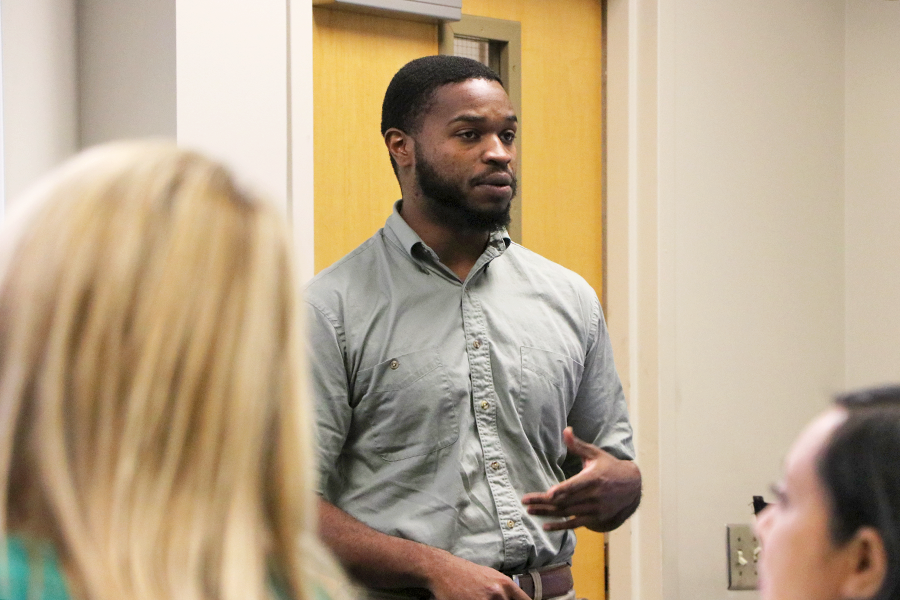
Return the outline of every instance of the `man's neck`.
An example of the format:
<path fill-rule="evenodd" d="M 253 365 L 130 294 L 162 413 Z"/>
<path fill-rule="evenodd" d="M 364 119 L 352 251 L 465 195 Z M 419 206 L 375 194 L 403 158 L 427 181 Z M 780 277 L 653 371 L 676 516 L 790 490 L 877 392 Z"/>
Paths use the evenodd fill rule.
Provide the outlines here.
<path fill-rule="evenodd" d="M 429 247 L 436 253 L 441 262 L 455 273 L 460 281 L 464 281 L 483 252 L 490 237 L 490 233 L 483 230 L 461 229 L 451 227 L 445 224 L 436 223 L 422 210 L 421 203 L 413 201 L 402 203 L 401 216 L 422 240 Z"/>

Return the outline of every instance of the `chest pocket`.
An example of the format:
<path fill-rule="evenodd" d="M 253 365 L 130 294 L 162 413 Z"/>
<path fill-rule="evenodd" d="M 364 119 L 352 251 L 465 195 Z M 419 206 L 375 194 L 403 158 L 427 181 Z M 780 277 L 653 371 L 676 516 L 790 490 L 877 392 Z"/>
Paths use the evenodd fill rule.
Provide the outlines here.
<path fill-rule="evenodd" d="M 520 394 L 518 409 L 526 435 L 534 448 L 555 461 L 565 456 L 566 450 L 561 434 L 567 423 L 567 415 L 571 409 L 580 384 L 584 368 L 582 364 L 561 353 L 524 346 L 520 348 L 521 356 Z"/>
<path fill-rule="evenodd" d="M 386 461 L 397 461 L 428 454 L 453 444 L 459 437 L 458 418 L 446 370 L 437 351 L 433 349 L 396 356 L 360 373 L 360 382 L 368 388 L 359 405 L 376 452 Z"/>

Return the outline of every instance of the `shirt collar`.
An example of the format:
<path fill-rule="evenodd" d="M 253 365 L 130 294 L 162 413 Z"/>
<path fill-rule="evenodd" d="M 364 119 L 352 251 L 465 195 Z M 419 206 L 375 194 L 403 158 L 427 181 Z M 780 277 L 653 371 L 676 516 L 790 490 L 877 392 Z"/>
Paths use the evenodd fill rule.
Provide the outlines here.
<path fill-rule="evenodd" d="M 418 235 L 406 222 L 400 214 L 402 199 L 394 203 L 393 211 L 386 221 L 385 230 L 412 258 L 417 259 L 415 248 L 421 246 L 429 254 L 436 257 L 433 252 L 421 239 Z M 505 228 L 491 233 L 486 250 L 494 248 L 499 256 L 513 243 Z"/>

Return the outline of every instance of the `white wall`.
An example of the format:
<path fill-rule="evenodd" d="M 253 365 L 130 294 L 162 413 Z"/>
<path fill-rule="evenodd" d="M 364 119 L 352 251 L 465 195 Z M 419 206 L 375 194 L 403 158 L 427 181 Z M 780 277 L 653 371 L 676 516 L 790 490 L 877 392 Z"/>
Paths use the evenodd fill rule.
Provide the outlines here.
<path fill-rule="evenodd" d="M 174 0 L 164 2 L 147 0 L 124 3 L 110 0 L 2 0 L 3 147 L 6 203 L 12 202 L 21 191 L 84 145 L 121 137 L 148 135 L 175 135 Z"/>
<path fill-rule="evenodd" d="M 290 118 L 289 153 L 290 161 L 289 210 L 294 236 L 294 245 L 298 260 L 297 265 L 301 280 L 306 281 L 314 275 L 314 152 L 313 133 L 314 129 L 313 114 L 313 22 L 312 5 L 304 0 L 289 0 L 289 100 Z"/>
<path fill-rule="evenodd" d="M 634 132 L 620 149 L 610 140 L 609 244 L 614 243 L 613 231 L 625 231 L 628 257 L 610 256 L 610 322 L 618 358 L 624 355 L 638 431 L 639 458 L 654 476 L 643 512 L 631 531 L 631 589 L 619 597 L 700 600 L 758 597 L 756 592 L 727 592 L 725 524 L 752 522 L 751 495 L 763 493 L 779 473 L 781 457 L 803 423 L 828 403 L 830 394 L 844 388 L 844 3 L 815 0 L 762 0 L 752 3 L 715 0 L 611 0 L 611 14 L 625 6 L 629 41 L 609 50 L 611 78 L 623 50 L 634 56 L 626 114 L 609 114 L 609 123 L 632 120 Z M 627 165 L 633 176 L 618 189 L 612 182 L 616 159 Z M 656 61 L 640 57 L 649 37 L 656 40 Z M 643 15 L 654 4 L 656 21 Z M 615 94 L 610 80 L 611 112 Z"/>
<path fill-rule="evenodd" d="M 163 136 L 174 139 L 176 135 L 176 91 L 175 0 L 78 0 L 77 20 L 80 146 L 84 147 L 115 139 L 151 136 Z"/>
<path fill-rule="evenodd" d="M 5 160 L 4 149 L 3 106 L 3 83 L 2 74 L 3 70 L 2 65 L 2 25 L 3 21 L 2 14 L 2 10 L 0 10 L 0 220 L 2 220 L 5 214 Z"/>
<path fill-rule="evenodd" d="M 254 3 L 251 11 L 246 4 L 219 2 L 215 0 L 176 0 L 176 37 L 177 137 L 180 144 L 200 149 L 228 163 L 249 186 L 266 194 L 283 207 L 293 223 L 301 277 L 310 277 L 313 272 L 312 208 L 313 204 L 312 124 L 312 4 L 303 0 L 268 0 Z"/>
<path fill-rule="evenodd" d="M 75 49 L 75 13 L 74 0 L 4 0 L 0 5 L 2 30 L 3 122 L 4 191 L 7 204 L 14 201 L 16 196 L 41 175 L 77 149 L 77 101 Z"/>
<path fill-rule="evenodd" d="M 6 202 L 80 147 L 118 138 L 152 135 L 174 137 L 187 146 L 199 148 L 229 163 L 246 184 L 272 197 L 292 218 L 302 277 L 310 277 L 313 271 L 312 58 L 312 5 L 306 0 L 265 0 L 252 5 L 201 0 L 2 0 L 0 18 L 2 49 L 2 159 Z"/>
<path fill-rule="evenodd" d="M 847 380 L 849 387 L 900 381 L 900 2 L 847 0 L 846 65 L 846 327 L 847 333 L 846 356 Z"/>
<path fill-rule="evenodd" d="M 254 3 L 252 7 L 213 0 L 178 0 L 176 11 L 177 79 L 177 129 L 179 142 L 202 149 L 234 165 L 256 187 L 271 195 L 282 205 L 286 204 L 288 175 L 288 30 L 286 2 L 271 0 Z"/>

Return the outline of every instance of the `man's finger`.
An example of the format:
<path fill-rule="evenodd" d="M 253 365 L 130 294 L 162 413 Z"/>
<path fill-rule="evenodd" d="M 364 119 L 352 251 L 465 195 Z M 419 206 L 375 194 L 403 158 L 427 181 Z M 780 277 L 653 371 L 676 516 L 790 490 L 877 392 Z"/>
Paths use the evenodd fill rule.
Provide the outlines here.
<path fill-rule="evenodd" d="M 595 491 L 589 486 L 585 486 L 581 488 L 569 490 L 563 494 L 559 494 L 551 498 L 540 500 L 535 500 L 522 504 L 527 508 L 538 506 L 549 506 L 562 509 L 576 505 L 583 504 L 599 504 L 600 499 Z"/>
<path fill-rule="evenodd" d="M 595 522 L 595 518 L 591 517 L 581 516 L 558 521 L 543 524 L 543 529 L 546 531 L 555 531 L 575 529 L 582 526 L 588 526 Z"/>
<path fill-rule="evenodd" d="M 522 498 L 523 505 L 527 507 L 545 505 L 557 507 L 561 507 L 596 500 L 597 496 L 595 488 L 596 484 L 589 480 L 576 482 L 574 485 L 563 487 L 561 485 L 559 490 L 553 490 L 553 493 L 533 494 L 528 494 Z"/>
<path fill-rule="evenodd" d="M 556 514 L 554 514 L 563 509 L 558 506 L 553 504 L 536 504 L 527 506 L 527 511 L 529 514 L 541 516 L 561 516 Z"/>
<path fill-rule="evenodd" d="M 523 505 L 546 503 L 555 503 L 564 502 L 576 495 L 591 493 L 590 489 L 597 484 L 595 478 L 588 471 L 583 471 L 566 480 L 549 488 L 546 492 L 533 492 L 525 494 L 522 498 Z"/>
<path fill-rule="evenodd" d="M 593 502 L 590 502 L 561 507 L 562 506 L 546 505 L 530 506 L 527 512 L 536 516 L 549 517 L 598 516 L 603 517 L 602 513 L 602 508 Z"/>
<path fill-rule="evenodd" d="M 575 436 L 572 427 L 566 427 L 563 432 L 564 441 L 569 451 L 578 456 L 584 459 L 592 459 L 597 457 L 602 451 L 597 447 Z"/>
<path fill-rule="evenodd" d="M 567 502 L 573 497 L 587 493 L 597 484 L 595 478 L 588 472 L 582 471 L 580 473 L 549 489 L 546 494 L 548 502 L 553 503 Z"/>
<path fill-rule="evenodd" d="M 548 504 L 553 502 L 553 492 L 557 486 L 555 486 L 548 491 L 542 493 L 538 492 L 528 493 L 522 497 L 522 503 L 526 505 L 541 504 Z"/>

